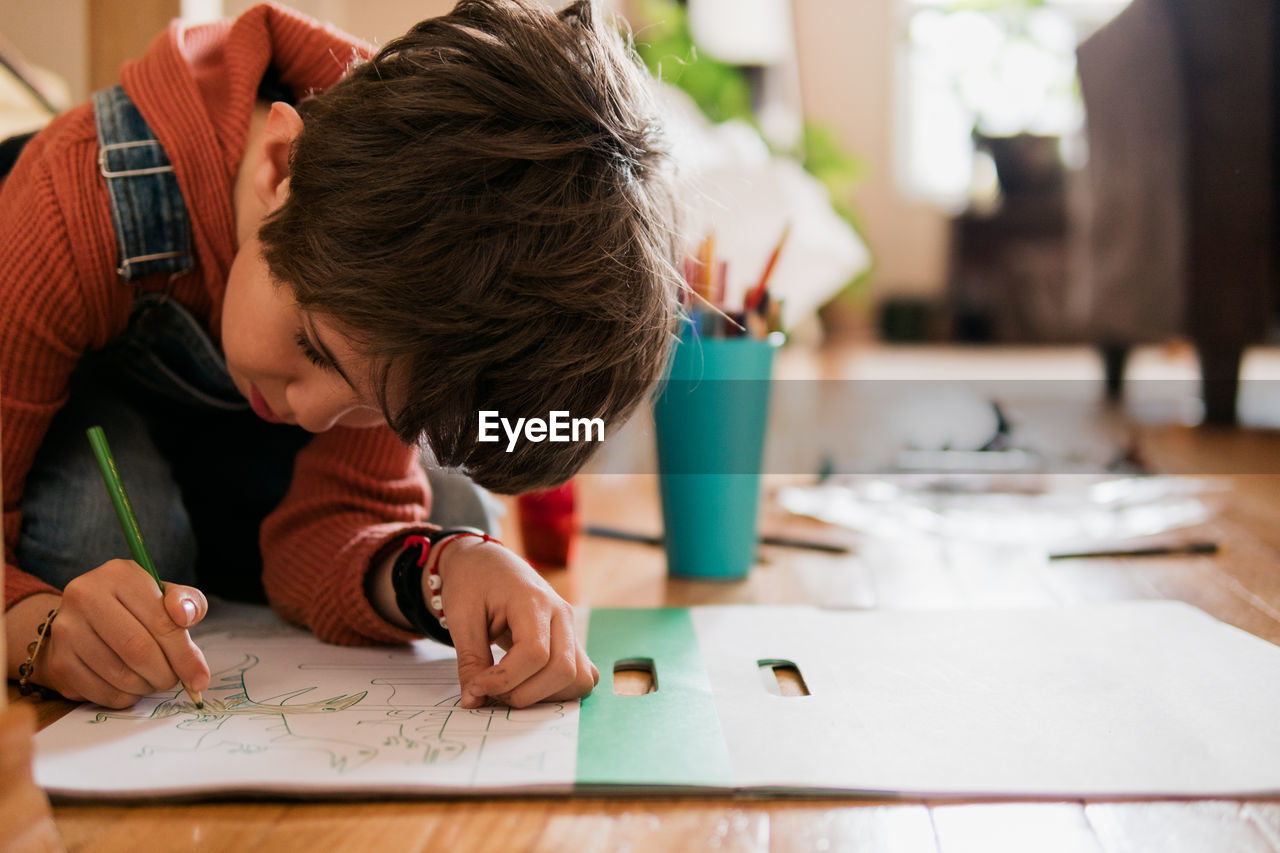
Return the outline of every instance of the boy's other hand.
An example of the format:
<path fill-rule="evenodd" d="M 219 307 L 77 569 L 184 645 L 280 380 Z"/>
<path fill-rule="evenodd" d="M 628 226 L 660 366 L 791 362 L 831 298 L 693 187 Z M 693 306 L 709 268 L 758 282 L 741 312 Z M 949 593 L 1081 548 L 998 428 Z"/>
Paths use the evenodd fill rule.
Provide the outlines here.
<path fill-rule="evenodd" d="M 207 599 L 197 588 L 167 583 L 163 597 L 154 579 L 133 560 L 115 559 L 68 582 L 60 600 L 58 614 L 36 662 L 34 681 L 52 688 L 70 700 L 86 700 L 111 708 L 127 708 L 144 695 L 172 688 L 180 682 L 199 692 L 208 687 L 211 672 L 203 654 L 186 630 L 203 619 L 207 611 Z"/>
<path fill-rule="evenodd" d="M 590 693 L 600 677 L 576 635 L 572 609 L 530 565 L 502 546 L 467 537 L 453 542 L 442 556 L 440 570 L 444 609 L 457 654 L 463 708 L 478 708 L 491 698 L 518 709 L 538 702 L 577 699 Z M 495 643 L 508 652 L 495 666 L 490 645 Z"/>

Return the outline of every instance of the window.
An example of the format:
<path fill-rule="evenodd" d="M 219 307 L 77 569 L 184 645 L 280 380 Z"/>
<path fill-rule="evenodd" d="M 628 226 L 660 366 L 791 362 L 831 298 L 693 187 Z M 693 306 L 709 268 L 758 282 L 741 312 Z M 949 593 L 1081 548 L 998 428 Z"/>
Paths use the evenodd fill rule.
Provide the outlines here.
<path fill-rule="evenodd" d="M 895 130 L 898 180 L 907 193 L 953 208 L 963 206 L 978 184 L 995 181 L 990 162 L 975 162 L 972 132 L 995 137 L 1026 133 L 1057 136 L 1069 141 L 1083 126 L 1083 109 L 1076 84 L 1074 51 L 1078 43 L 1122 8 L 1128 0 L 900 0 L 899 110 Z"/>

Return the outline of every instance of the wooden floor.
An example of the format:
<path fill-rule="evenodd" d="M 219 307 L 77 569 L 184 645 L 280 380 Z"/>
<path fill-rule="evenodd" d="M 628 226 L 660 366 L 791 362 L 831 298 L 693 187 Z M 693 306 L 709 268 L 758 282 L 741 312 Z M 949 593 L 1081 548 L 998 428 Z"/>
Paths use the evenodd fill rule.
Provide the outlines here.
<path fill-rule="evenodd" d="M 1058 851 L 1280 851 L 1280 800 L 1105 801 L 940 803 L 897 801 L 588 797 L 361 803 L 237 802 L 130 807 L 58 804 L 54 816 L 71 850 L 402 851 L 422 850 L 655 851 L 713 849 L 719 851 Z M 583 538 L 574 567 L 548 576 L 566 597 L 582 606 L 682 606 L 709 603 L 813 603 L 870 608 L 1029 607 L 1113 600 L 1178 598 L 1275 644 L 1280 641 L 1280 421 L 1267 423 L 1267 400 L 1254 401 L 1254 426 L 1228 430 L 1202 429 L 1167 419 L 1121 415 L 1147 464 L 1155 471 L 1191 472 L 1226 487 L 1215 495 L 1215 517 L 1185 533 L 1220 543 L 1217 555 L 1053 560 L 1032 548 L 930 539 L 878 540 L 767 509 L 761 525 L 768 531 L 823 537 L 855 547 L 849 556 L 768 547 L 747 581 L 730 585 L 667 580 L 660 549 L 597 538 Z M 778 372 L 792 378 L 848 376 L 854 371 L 950 371 L 967 362 L 975 370 L 1006 364 L 1025 371 L 1037 357 L 1044 369 L 1086 378 L 1094 366 L 1086 351 L 1016 354 L 877 350 L 813 355 L 789 352 Z M 579 478 L 584 521 L 656 532 L 661 524 L 653 476 L 600 472 Z M 1185 359 L 1175 352 L 1147 354 L 1151 370 L 1185 371 Z M 768 487 L 805 478 L 791 471 L 766 478 Z M 61 711 L 48 702 L 40 708 L 46 721 Z M 1097 418 L 1117 417 L 1097 406 Z"/>

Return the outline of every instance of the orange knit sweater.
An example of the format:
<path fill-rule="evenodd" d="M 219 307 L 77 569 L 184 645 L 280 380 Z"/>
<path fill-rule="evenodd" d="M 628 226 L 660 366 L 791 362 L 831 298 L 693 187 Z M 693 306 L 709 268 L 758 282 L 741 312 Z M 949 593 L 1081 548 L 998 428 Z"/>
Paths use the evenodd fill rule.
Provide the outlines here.
<path fill-rule="evenodd" d="M 14 547 L 20 528 L 19 505 L 27 474 L 55 412 L 66 402 L 69 377 L 79 358 L 123 332 L 137 291 L 115 276 L 118 259 L 105 182 L 96 168 L 97 145 L 92 107 L 87 103 L 60 116 L 30 142 L 0 192 L 0 410 L 3 442 L 3 524 L 5 547 L 5 607 L 49 587 L 14 564 Z M 174 282 L 172 295 L 204 322 L 217 342 L 226 277 L 237 248 L 231 190 L 244 150 L 257 87 L 270 63 L 299 97 L 330 87 L 368 46 L 281 6 L 261 4 L 233 21 L 189 27 L 176 22 L 156 38 L 144 57 L 123 67 L 122 83 L 170 156 L 190 213 L 196 259 L 194 268 Z M 337 428 L 314 437 L 298 454 L 288 495 L 262 526 L 263 582 L 272 606 L 285 618 L 308 627 L 323 640 L 348 644 L 404 641 L 412 637 L 379 618 L 365 597 L 362 584 L 373 556 L 395 537 L 423 529 L 431 497 L 415 453 L 384 427 L 367 430 Z M 144 290 L 161 290 L 168 283 L 160 275 L 140 282 Z"/>

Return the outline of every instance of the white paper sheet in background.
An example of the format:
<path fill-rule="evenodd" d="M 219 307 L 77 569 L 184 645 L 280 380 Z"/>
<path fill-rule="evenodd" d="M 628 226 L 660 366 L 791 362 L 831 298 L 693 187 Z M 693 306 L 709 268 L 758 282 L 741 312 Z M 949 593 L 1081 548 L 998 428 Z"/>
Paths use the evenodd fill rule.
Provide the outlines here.
<path fill-rule="evenodd" d="M 424 641 L 405 647 L 348 648 L 322 644 L 308 633 L 282 624 L 265 609 L 220 605 L 237 628 L 199 632 L 198 640 L 214 674 L 202 712 L 196 712 L 185 692 L 157 694 L 122 712 L 85 704 L 36 735 L 36 782 L 55 795 L 107 797 L 178 796 L 188 794 L 269 792 L 288 795 L 448 793 L 457 791 L 562 790 L 571 787 L 575 776 L 578 702 L 550 703 L 523 710 L 495 707 L 461 710 L 456 660 L 451 649 Z"/>
<path fill-rule="evenodd" d="M 1074 474 L 1018 474 L 1014 475 L 970 474 L 900 474 L 889 477 L 843 478 L 846 482 L 828 482 L 814 486 L 782 488 L 778 493 L 778 503 L 790 512 L 882 537 L 917 537 L 924 535 L 959 541 L 1030 544 L 1051 548 L 1066 542 L 1084 549 L 1091 543 L 1119 542 L 1202 523 L 1213 516 L 1212 495 L 1227 487 L 1219 480 L 1184 477 L 1117 477 Z"/>
<path fill-rule="evenodd" d="M 1060 609 L 980 612 L 845 612 L 795 608 L 703 607 L 692 613 L 739 788 L 862 790 L 946 796 L 1223 796 L 1280 793 L 1280 648 L 1215 620 L 1188 605 L 1172 602 L 1137 602 Z M 812 695 L 780 698 L 764 692 L 757 661 L 773 659 L 796 663 Z"/>

